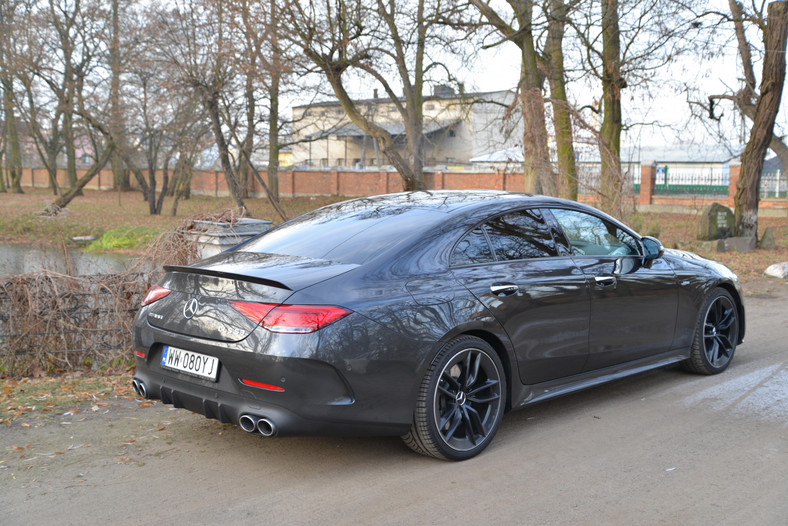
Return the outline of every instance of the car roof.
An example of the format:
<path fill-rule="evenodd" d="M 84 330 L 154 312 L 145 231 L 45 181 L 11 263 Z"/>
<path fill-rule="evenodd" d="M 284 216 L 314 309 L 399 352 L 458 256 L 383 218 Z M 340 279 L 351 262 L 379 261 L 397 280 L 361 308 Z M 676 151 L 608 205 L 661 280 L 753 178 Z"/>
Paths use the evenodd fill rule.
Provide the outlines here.
<path fill-rule="evenodd" d="M 537 206 L 567 207 L 594 210 L 574 202 L 545 196 L 492 190 L 435 190 L 397 193 L 363 197 L 326 206 L 288 221 L 239 247 L 243 251 L 272 253 L 316 259 L 331 259 L 339 262 L 360 264 L 371 258 L 402 249 L 406 245 L 420 242 L 429 233 L 430 240 L 440 230 L 469 221 L 473 222 L 479 216 L 520 207 Z"/>

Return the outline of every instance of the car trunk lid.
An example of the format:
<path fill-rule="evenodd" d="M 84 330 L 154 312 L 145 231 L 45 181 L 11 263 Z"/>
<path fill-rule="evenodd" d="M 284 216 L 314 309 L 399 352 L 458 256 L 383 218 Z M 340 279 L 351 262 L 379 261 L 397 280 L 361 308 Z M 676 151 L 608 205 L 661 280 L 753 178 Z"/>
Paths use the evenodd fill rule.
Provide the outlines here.
<path fill-rule="evenodd" d="M 233 302 L 251 302 L 275 305 L 282 304 L 296 291 L 346 272 L 358 266 L 353 264 L 341 264 L 330 261 L 280 255 L 237 252 L 226 252 L 188 266 L 165 266 L 166 275 L 159 285 L 171 292 L 148 306 L 147 321 L 152 326 L 169 331 L 190 336 L 226 342 L 242 341 L 257 327 L 257 323 L 232 306 Z"/>

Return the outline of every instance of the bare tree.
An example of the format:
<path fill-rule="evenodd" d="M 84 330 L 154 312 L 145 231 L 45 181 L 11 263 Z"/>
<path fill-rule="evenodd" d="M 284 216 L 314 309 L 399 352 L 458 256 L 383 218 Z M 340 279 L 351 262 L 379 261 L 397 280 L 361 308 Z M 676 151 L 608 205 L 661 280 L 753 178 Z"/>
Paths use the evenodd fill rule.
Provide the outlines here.
<path fill-rule="evenodd" d="M 22 193 L 20 182 L 22 174 L 21 149 L 17 126 L 16 113 L 17 106 L 14 92 L 17 64 L 15 63 L 13 50 L 16 46 L 15 39 L 17 35 L 18 14 L 21 2 L 10 0 L 0 0 L 0 90 L 2 90 L 2 108 L 5 119 L 3 129 L 5 153 L 5 168 L 11 190 L 16 193 Z M 0 181 L 0 191 L 7 191 L 5 181 Z"/>
<path fill-rule="evenodd" d="M 693 35 L 700 30 L 691 0 L 593 0 L 579 5 L 570 21 L 579 44 L 579 58 L 584 74 L 601 86 L 602 117 L 599 146 L 601 160 L 600 207 L 613 215 L 622 216 L 624 212 L 623 191 L 625 187 L 620 161 L 622 132 L 625 126 L 625 118 L 622 108 L 622 90 L 639 85 L 655 85 L 654 73 L 693 46 Z"/>
<path fill-rule="evenodd" d="M 109 95 L 110 113 L 110 130 L 117 144 L 125 144 L 125 140 L 122 136 L 124 132 L 124 109 L 122 104 L 121 85 L 121 79 L 123 60 L 123 55 L 121 47 L 121 31 L 120 26 L 122 5 L 119 0 L 111 0 L 110 25 L 110 42 L 108 56 L 110 75 L 110 91 Z M 113 181 L 116 188 L 122 190 L 130 189 L 130 181 L 127 170 L 125 170 L 122 159 L 118 152 L 114 151 L 110 159 L 113 175 Z"/>
<path fill-rule="evenodd" d="M 543 55 L 550 89 L 550 99 L 553 111 L 554 127 L 558 173 L 558 196 L 572 200 L 576 200 L 578 195 L 578 177 L 575 159 L 574 137 L 572 121 L 573 109 L 567 97 L 567 92 L 563 45 L 565 30 L 568 23 L 570 10 L 576 2 L 567 3 L 562 0 L 548 0 L 544 9 L 548 20 L 548 27 L 545 48 Z"/>
<path fill-rule="evenodd" d="M 238 72 L 239 84 L 234 90 L 229 90 L 235 99 L 225 100 L 226 124 L 239 132 L 242 140 L 236 145 L 241 155 L 237 159 L 239 180 L 244 188 L 253 171 L 250 160 L 255 152 L 267 145 L 268 157 L 268 186 L 272 200 L 278 200 L 278 161 L 282 121 L 280 113 L 280 99 L 284 91 L 294 87 L 293 72 L 303 59 L 291 42 L 281 37 L 284 27 L 280 14 L 282 0 L 233 0 L 226 3 L 229 12 L 229 27 L 233 34 L 232 43 L 233 68 Z M 302 89 L 308 89 L 302 82 Z"/>
<path fill-rule="evenodd" d="M 785 171 L 788 166 L 788 149 L 783 138 L 775 134 L 774 127 L 783 89 L 785 74 L 786 35 L 788 31 L 788 8 L 785 2 L 773 2 L 768 5 L 768 12 L 764 13 L 764 5 L 752 4 L 747 12 L 742 4 L 734 0 L 728 0 L 730 14 L 721 14 L 724 21 L 732 23 L 737 42 L 738 54 L 744 75 L 742 87 L 736 92 L 709 96 L 708 115 L 715 120 L 721 118 L 715 114 L 715 101 L 724 100 L 732 101 L 740 114 L 752 122 L 750 137 L 743 155 L 735 202 L 736 229 L 740 236 L 757 236 L 757 222 L 760 178 L 767 149 L 772 149 L 779 157 Z M 757 82 L 752 58 L 753 48 L 747 37 L 747 28 L 755 28 L 763 35 L 764 53 L 760 87 L 756 90 Z"/>
<path fill-rule="evenodd" d="M 293 30 L 292 38 L 326 78 L 345 113 L 351 122 L 372 138 L 403 179 L 405 190 L 424 190 L 423 171 L 424 126 L 423 105 L 425 87 L 431 79 L 448 79 L 450 70 L 438 56 L 443 52 L 448 53 L 461 48 L 459 42 L 465 34 L 459 21 L 462 5 L 431 0 L 377 0 L 371 3 L 361 0 L 322 0 L 318 2 L 299 0 L 290 4 L 284 15 Z M 369 79 L 380 85 L 404 123 L 406 142 L 403 156 L 391 131 L 376 121 L 349 95 L 348 85 L 355 78 Z"/>
<path fill-rule="evenodd" d="M 63 114 L 62 129 L 69 185 L 73 188 L 77 185 L 76 161 L 77 157 L 77 108 L 80 100 L 84 95 L 81 91 L 86 81 L 93 73 L 101 52 L 103 25 L 106 21 L 101 3 L 97 0 L 48 0 L 47 5 L 41 5 L 37 12 L 41 23 L 41 36 L 45 52 L 49 53 L 50 60 L 39 68 L 42 79 L 56 96 Z"/>
<path fill-rule="evenodd" d="M 216 143 L 222 168 L 229 191 L 242 216 L 248 213 L 233 166 L 223 127 L 221 102 L 232 83 L 227 36 L 227 10 L 220 0 L 184 0 L 172 3 L 172 8 L 160 8 L 157 14 L 157 24 L 150 29 L 156 37 L 162 65 L 170 69 L 179 85 L 195 92 L 200 98 L 211 123 L 211 127 Z"/>
<path fill-rule="evenodd" d="M 556 195 L 557 189 L 549 154 L 544 102 L 542 91 L 544 77 L 539 68 L 539 59 L 534 31 L 534 10 L 536 3 L 531 0 L 508 0 L 511 13 L 505 14 L 496 10 L 492 3 L 485 0 L 470 0 L 488 21 L 504 38 L 504 41 L 511 41 L 520 48 L 521 60 L 521 68 L 520 81 L 518 86 L 523 124 L 523 136 L 525 191 Z M 506 20 L 511 19 L 511 23 Z"/>

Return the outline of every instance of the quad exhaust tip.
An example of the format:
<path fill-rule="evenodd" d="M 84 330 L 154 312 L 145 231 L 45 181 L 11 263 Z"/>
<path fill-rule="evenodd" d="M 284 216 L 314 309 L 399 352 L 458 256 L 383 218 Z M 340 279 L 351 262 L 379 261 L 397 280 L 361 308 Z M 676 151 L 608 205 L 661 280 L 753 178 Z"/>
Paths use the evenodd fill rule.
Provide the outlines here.
<path fill-rule="evenodd" d="M 249 433 L 258 433 L 266 437 L 271 437 L 276 435 L 277 429 L 274 423 L 266 417 L 258 417 L 253 415 L 245 414 L 240 417 L 239 422 L 240 427 L 245 431 Z"/>
<path fill-rule="evenodd" d="M 275 424 L 267 418 L 260 418 L 257 423 L 257 428 L 261 435 L 267 437 L 271 437 L 275 435 L 277 431 Z"/>
<path fill-rule="evenodd" d="M 254 417 L 245 414 L 240 417 L 239 422 L 241 428 L 245 431 L 249 433 L 254 433 L 256 429 L 256 425 L 257 423 Z"/>
<path fill-rule="evenodd" d="M 147 389 L 145 383 L 135 378 L 132 381 L 132 385 L 134 390 L 137 395 L 143 398 L 147 399 Z"/>

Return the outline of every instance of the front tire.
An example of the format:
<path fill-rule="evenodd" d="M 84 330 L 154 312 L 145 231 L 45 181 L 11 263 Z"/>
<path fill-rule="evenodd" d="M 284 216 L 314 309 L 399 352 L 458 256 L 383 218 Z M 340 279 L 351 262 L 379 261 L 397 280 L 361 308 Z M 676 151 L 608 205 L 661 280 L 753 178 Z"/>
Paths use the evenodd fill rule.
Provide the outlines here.
<path fill-rule="evenodd" d="M 414 422 L 409 433 L 402 437 L 406 444 L 418 453 L 446 460 L 465 460 L 477 455 L 489 445 L 498 430 L 505 408 L 506 379 L 501 361 L 491 346 L 481 339 L 470 336 L 461 336 L 446 344 L 427 371 L 420 387 L 414 415 Z"/>
<path fill-rule="evenodd" d="M 735 302 L 730 293 L 723 289 L 716 289 L 710 295 L 701 309 L 691 350 L 690 358 L 684 362 L 685 367 L 691 372 L 708 375 L 717 374 L 725 370 L 733 359 L 738 338 L 738 313 Z"/>

